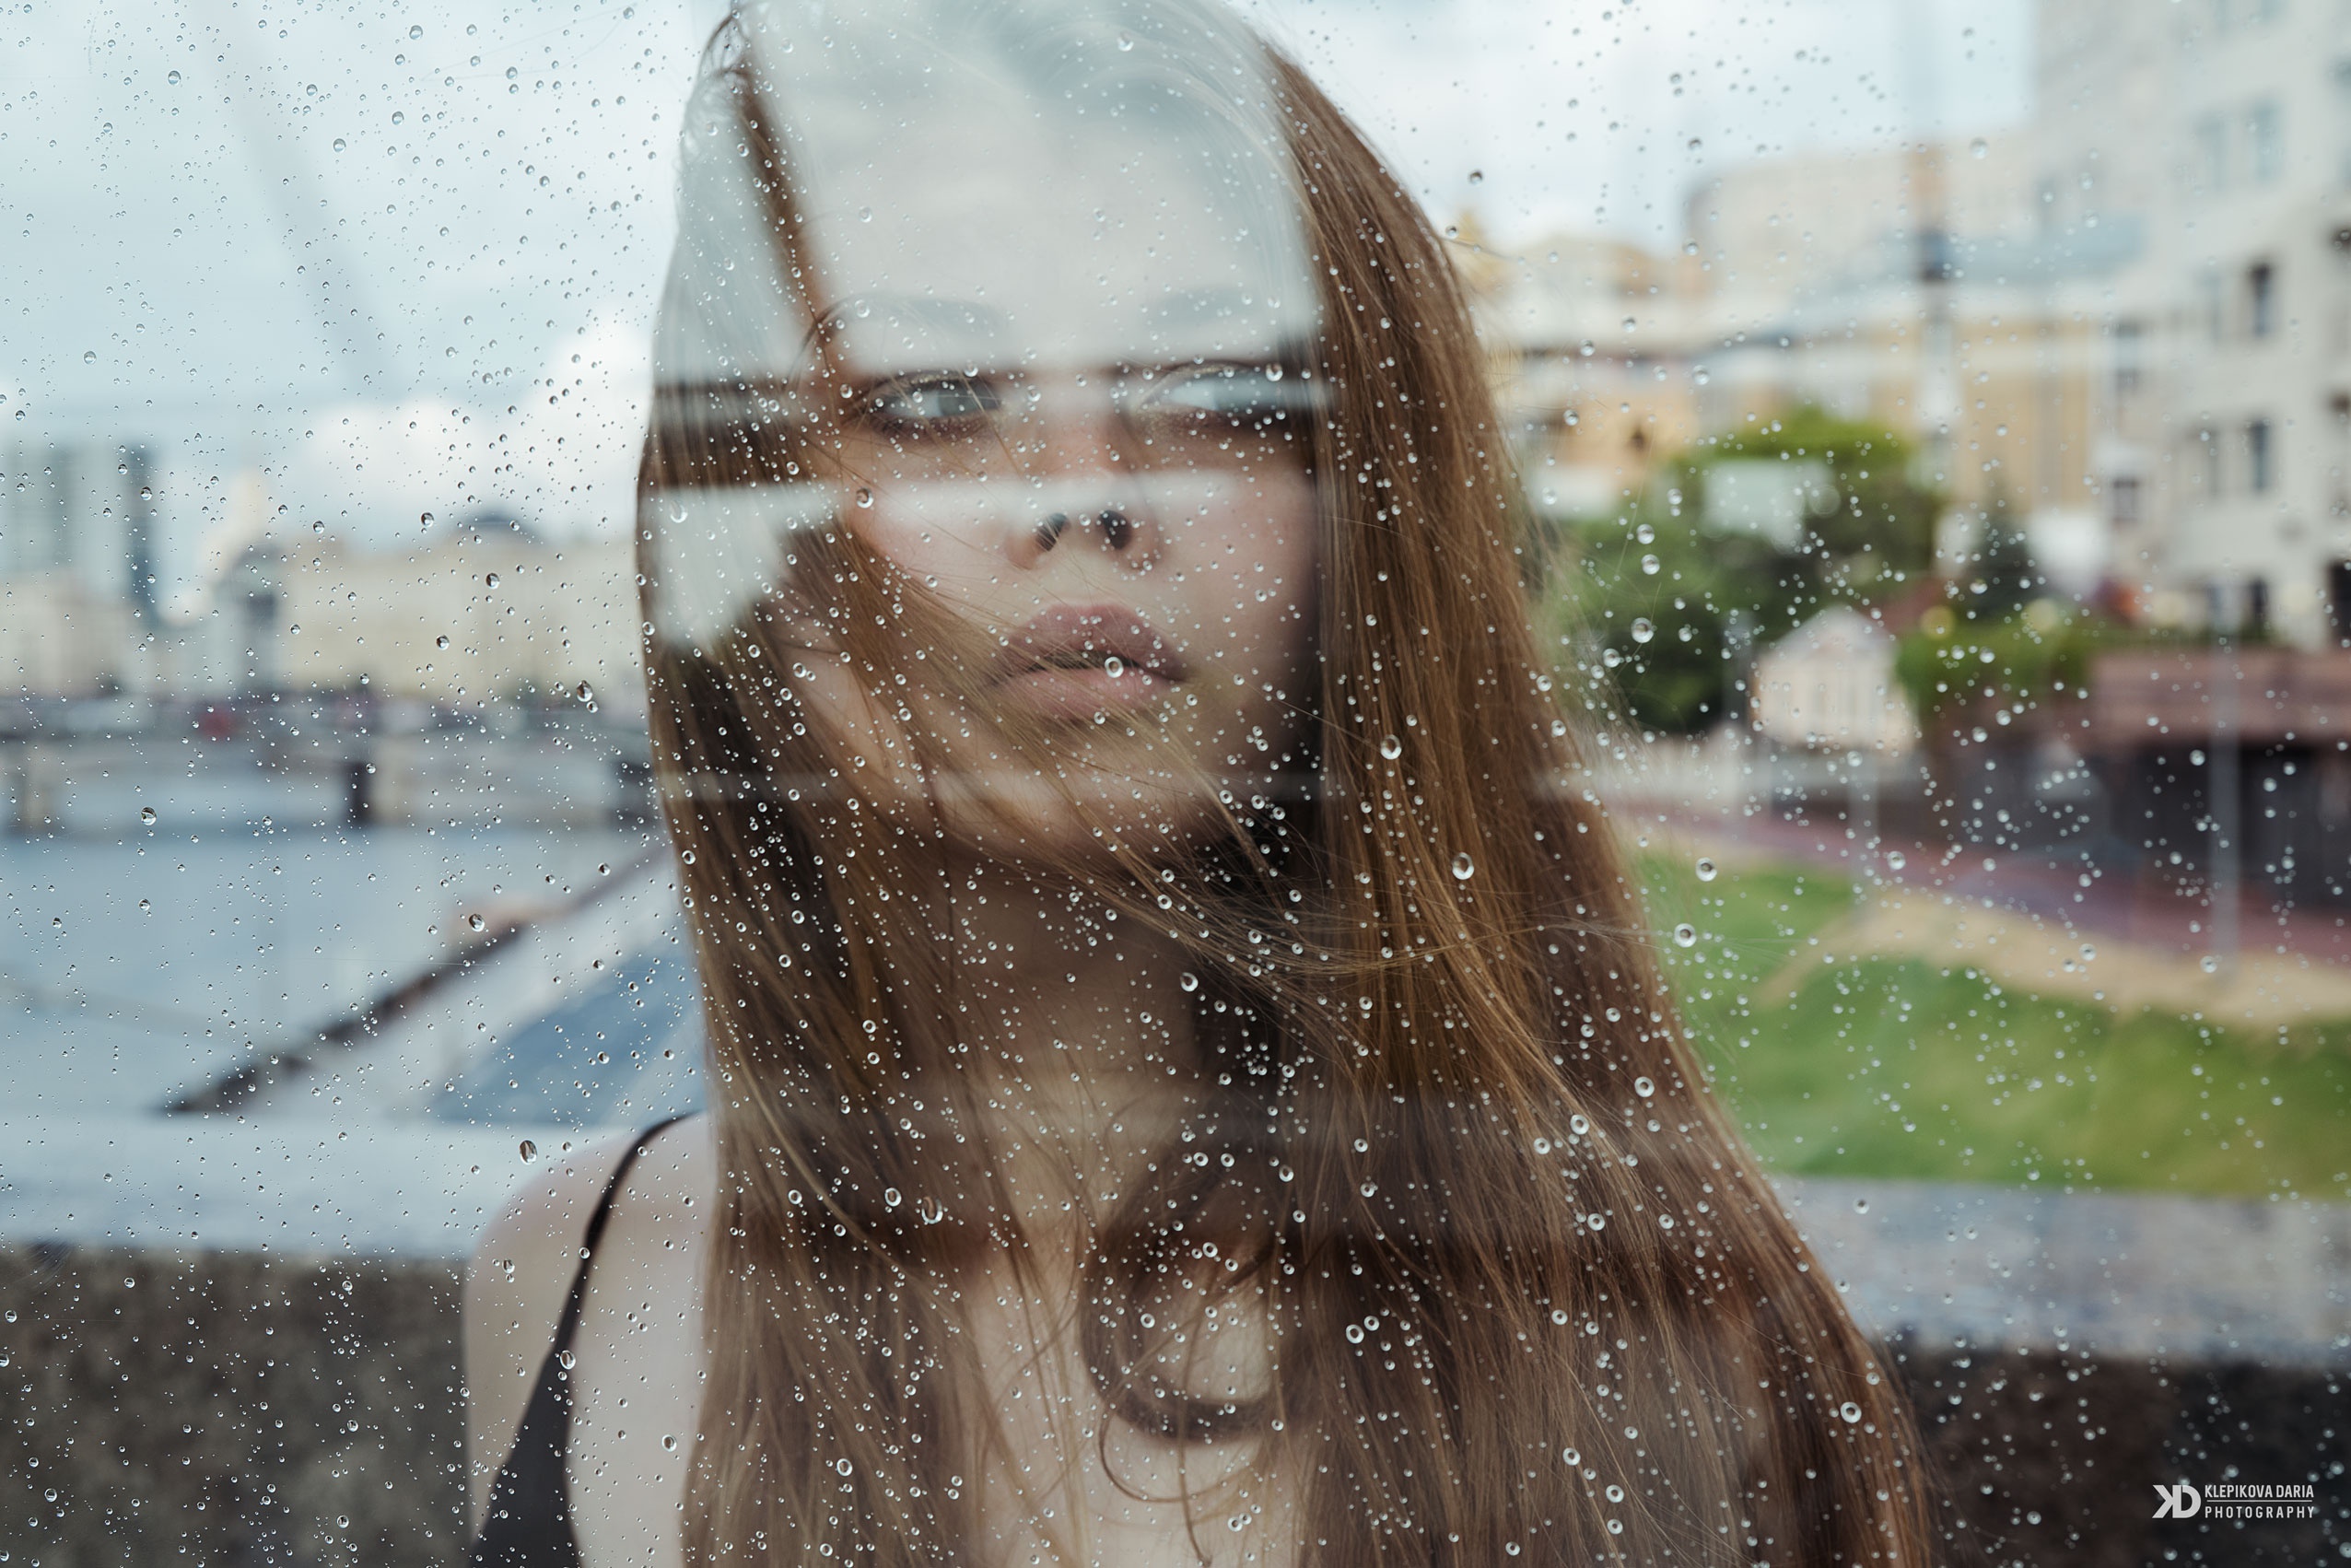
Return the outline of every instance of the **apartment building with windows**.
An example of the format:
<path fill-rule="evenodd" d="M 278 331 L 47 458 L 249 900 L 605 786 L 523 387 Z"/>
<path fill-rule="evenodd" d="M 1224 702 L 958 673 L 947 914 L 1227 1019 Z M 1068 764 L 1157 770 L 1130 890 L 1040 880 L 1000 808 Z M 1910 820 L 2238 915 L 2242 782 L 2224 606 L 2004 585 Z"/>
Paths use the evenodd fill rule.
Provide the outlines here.
<path fill-rule="evenodd" d="M 2098 385 L 2096 474 L 2114 541 L 2117 571 L 2150 619 L 2190 625 L 2246 624 L 2290 645 L 2319 649 L 2351 639 L 2351 10 L 2337 0 L 2192 0 L 2155 6 L 2126 0 L 2044 0 L 2039 19 L 2037 155 L 2053 222 L 2068 233 L 2130 216 L 2147 223 L 2146 252 L 2113 280 L 2103 311 L 2107 364 Z"/>

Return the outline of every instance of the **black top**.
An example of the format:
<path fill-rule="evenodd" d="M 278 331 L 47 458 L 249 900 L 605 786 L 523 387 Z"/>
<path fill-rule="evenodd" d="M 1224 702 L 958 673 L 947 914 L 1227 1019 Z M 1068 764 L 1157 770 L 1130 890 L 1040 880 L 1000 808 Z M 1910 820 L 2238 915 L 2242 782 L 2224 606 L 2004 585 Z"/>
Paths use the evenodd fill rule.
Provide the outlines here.
<path fill-rule="evenodd" d="M 469 1556 L 473 1568 L 579 1568 L 581 1559 L 569 1512 L 565 1473 L 572 1411 L 568 1384 L 571 1347 L 579 1326 L 593 1255 L 622 1183 L 636 1161 L 659 1133 L 683 1117 L 671 1117 L 647 1129 L 617 1164 L 588 1222 L 580 1245 L 580 1259 L 551 1344 L 540 1370 L 511 1450 L 495 1478 L 487 1513 Z"/>

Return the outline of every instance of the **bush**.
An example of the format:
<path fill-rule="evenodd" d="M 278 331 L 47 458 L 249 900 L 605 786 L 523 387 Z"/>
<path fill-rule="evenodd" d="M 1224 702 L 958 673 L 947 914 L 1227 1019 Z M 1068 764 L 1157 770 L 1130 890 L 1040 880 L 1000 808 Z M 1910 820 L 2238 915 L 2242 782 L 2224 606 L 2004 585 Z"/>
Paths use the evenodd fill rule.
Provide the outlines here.
<path fill-rule="evenodd" d="M 1567 529 L 1562 543 L 1567 559 L 1553 626 L 1608 716 L 1667 733 L 1702 731 L 1744 701 L 1733 688 L 1749 649 L 1768 645 L 1831 603 L 1873 603 L 1903 591 L 1931 562 L 1937 495 L 1913 479 L 1911 447 L 1892 431 L 1807 408 L 1747 432 L 1717 437 L 1666 463 L 1624 514 Z M 1709 479 L 1723 462 L 1757 460 L 1822 464 L 1829 483 L 1808 499 L 1795 540 L 1784 544 L 1758 532 L 1708 524 Z"/>

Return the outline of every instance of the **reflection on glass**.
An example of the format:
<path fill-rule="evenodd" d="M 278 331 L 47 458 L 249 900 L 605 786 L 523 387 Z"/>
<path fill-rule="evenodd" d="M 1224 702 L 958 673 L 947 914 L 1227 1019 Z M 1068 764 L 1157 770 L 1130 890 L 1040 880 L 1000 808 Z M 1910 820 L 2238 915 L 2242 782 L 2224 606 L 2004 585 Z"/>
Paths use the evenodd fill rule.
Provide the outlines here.
<path fill-rule="evenodd" d="M 2351 549 L 2339 19 L 2322 4 L 1617 7 L 1114 0 L 754 4 L 478 10 L 406 0 L 390 11 L 196 12 L 108 31 L 70 7 L 9 13 L 0 92 L 12 243 L 0 256 L 0 1561 L 389 1562 L 557 1558 L 1033 1561 L 2334 1561 L 2351 1527 L 2339 1406 L 2351 1109 Z"/>

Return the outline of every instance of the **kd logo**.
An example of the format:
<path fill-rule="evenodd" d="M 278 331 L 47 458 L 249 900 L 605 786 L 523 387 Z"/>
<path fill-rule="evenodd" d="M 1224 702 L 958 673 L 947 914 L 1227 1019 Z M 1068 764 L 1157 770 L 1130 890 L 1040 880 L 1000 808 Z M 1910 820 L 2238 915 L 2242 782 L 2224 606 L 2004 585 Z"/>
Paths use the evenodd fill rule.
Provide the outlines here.
<path fill-rule="evenodd" d="M 2155 1488 L 2160 1500 L 2153 1517 L 2186 1519 L 2195 1516 L 2201 1510 L 2203 1499 L 2199 1490 L 2190 1483 L 2182 1482 L 2171 1487 L 2157 1484 Z"/>

